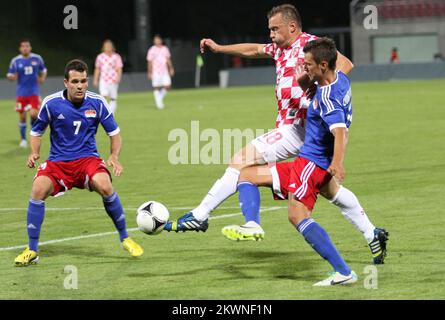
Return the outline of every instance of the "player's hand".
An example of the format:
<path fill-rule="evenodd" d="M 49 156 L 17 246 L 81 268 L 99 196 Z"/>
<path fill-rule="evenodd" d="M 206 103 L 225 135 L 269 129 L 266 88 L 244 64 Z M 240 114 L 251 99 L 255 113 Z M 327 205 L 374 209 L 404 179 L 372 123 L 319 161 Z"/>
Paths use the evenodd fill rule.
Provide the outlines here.
<path fill-rule="evenodd" d="M 316 93 L 317 89 L 317 86 L 314 82 L 306 91 L 305 93 L 307 98 L 310 100 L 312 100 L 314 97 Z"/>
<path fill-rule="evenodd" d="M 217 54 L 217 50 L 219 45 L 217 44 L 211 39 L 210 39 L 205 38 L 200 41 L 200 52 L 203 53 L 204 53 L 206 45 L 211 51 Z"/>
<path fill-rule="evenodd" d="M 170 73 L 170 77 L 173 77 L 175 73 L 174 69 L 171 69 L 169 73 Z"/>
<path fill-rule="evenodd" d="M 113 168 L 113 174 L 118 177 L 123 173 L 123 168 L 119 161 L 117 157 L 112 155 L 113 156 L 110 156 L 107 162 L 107 165 Z"/>
<path fill-rule="evenodd" d="M 27 164 L 29 168 L 34 168 L 37 160 L 41 157 L 40 156 L 39 154 L 32 154 L 30 155 L 29 155 Z"/>
<path fill-rule="evenodd" d="M 340 185 L 343 181 L 346 173 L 345 172 L 345 168 L 344 170 L 343 164 L 337 163 L 331 163 L 327 170 L 336 180 Z"/>

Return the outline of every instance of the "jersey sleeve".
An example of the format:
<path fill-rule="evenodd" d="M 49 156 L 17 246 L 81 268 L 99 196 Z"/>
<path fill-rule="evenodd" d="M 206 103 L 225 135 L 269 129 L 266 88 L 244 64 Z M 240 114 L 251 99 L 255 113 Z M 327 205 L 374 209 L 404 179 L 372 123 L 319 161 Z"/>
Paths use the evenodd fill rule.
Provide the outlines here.
<path fill-rule="evenodd" d="M 38 137 L 42 136 L 45 131 L 51 120 L 51 114 L 47 104 L 46 105 L 45 100 L 43 106 L 40 110 L 37 118 L 33 125 L 31 130 L 30 135 Z"/>
<path fill-rule="evenodd" d="M 150 62 L 153 60 L 153 52 L 152 48 L 150 48 L 147 53 L 147 55 L 146 60 Z"/>
<path fill-rule="evenodd" d="M 101 124 L 109 137 L 116 135 L 120 132 L 120 129 L 114 118 L 113 114 L 110 109 L 106 101 L 102 99 L 102 103 L 100 109 L 100 120 Z"/>
<path fill-rule="evenodd" d="M 39 57 L 39 61 L 38 72 L 41 73 L 46 73 L 47 71 L 43 58 L 40 55 Z"/>
<path fill-rule="evenodd" d="M 276 44 L 272 43 L 268 43 L 270 44 L 265 44 L 262 49 L 265 54 L 271 57 L 275 57 L 276 47 L 277 49 Z"/>
<path fill-rule="evenodd" d="M 322 118 L 324 122 L 328 125 L 330 131 L 332 132 L 332 130 L 339 127 L 343 128 L 347 128 L 345 113 L 343 108 L 337 100 L 327 97 L 322 99 L 321 109 L 322 107 Z"/>
<path fill-rule="evenodd" d="M 9 66 L 7 75 L 15 75 L 13 74 L 17 73 L 17 67 L 14 59 L 13 59 L 10 64 Z"/>

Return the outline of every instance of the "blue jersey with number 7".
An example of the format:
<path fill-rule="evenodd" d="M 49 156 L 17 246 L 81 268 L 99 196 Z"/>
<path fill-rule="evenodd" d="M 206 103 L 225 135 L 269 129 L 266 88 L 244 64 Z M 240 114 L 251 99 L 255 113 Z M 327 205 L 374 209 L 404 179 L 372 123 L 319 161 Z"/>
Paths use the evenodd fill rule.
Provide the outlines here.
<path fill-rule="evenodd" d="M 49 124 L 51 131 L 50 137 L 51 143 L 50 154 L 48 160 L 53 161 L 69 161 L 92 156 L 99 157 L 97 149 L 95 136 L 100 123 L 110 137 L 121 132 L 108 105 L 103 97 L 91 92 L 87 91 L 83 102 L 79 105 L 75 105 L 67 99 L 65 90 L 46 97 L 42 102 L 42 106 L 37 119 L 31 130 L 31 136 L 41 136 Z"/>

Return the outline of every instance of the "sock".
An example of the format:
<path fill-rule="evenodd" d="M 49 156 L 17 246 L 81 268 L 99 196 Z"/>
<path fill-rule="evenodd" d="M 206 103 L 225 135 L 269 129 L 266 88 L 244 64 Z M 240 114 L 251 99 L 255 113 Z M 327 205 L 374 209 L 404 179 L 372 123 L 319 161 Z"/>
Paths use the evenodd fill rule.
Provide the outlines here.
<path fill-rule="evenodd" d="M 114 112 L 115 114 L 115 112 L 117 108 L 117 100 L 115 99 L 110 99 L 109 106 L 113 114 Z"/>
<path fill-rule="evenodd" d="M 34 251 L 38 252 L 38 246 L 41 227 L 44 219 L 45 213 L 45 202 L 42 200 L 36 200 L 30 199 L 27 214 L 27 226 L 29 242 L 29 248 Z"/>
<path fill-rule="evenodd" d="M 161 91 L 159 90 L 154 90 L 153 93 L 154 95 L 157 108 L 161 109 L 163 107 L 162 96 Z"/>
<path fill-rule="evenodd" d="M 341 186 L 340 189 L 333 199 L 330 202 L 337 206 L 341 211 L 345 218 L 359 230 L 364 236 L 368 243 L 372 241 L 374 237 L 374 231 L 375 227 L 370 221 L 364 210 L 361 206 L 356 196 L 348 189 Z"/>
<path fill-rule="evenodd" d="M 335 271 L 347 276 L 351 273 L 351 269 L 349 267 L 343 259 L 335 247 L 326 231 L 316 222 L 312 219 L 305 219 L 297 225 L 297 229 L 303 236 L 308 244 L 310 244 L 317 253 L 331 264 Z"/>
<path fill-rule="evenodd" d="M 162 99 L 164 99 L 168 92 L 165 88 L 163 88 L 160 90 L 161 98 Z"/>
<path fill-rule="evenodd" d="M 20 135 L 22 140 L 26 140 L 26 129 L 27 125 L 26 122 L 19 122 L 18 126 L 19 126 Z"/>
<path fill-rule="evenodd" d="M 219 204 L 236 192 L 238 179 L 241 171 L 228 167 L 223 176 L 218 180 L 214 184 L 202 201 L 199 206 L 192 211 L 195 218 L 201 221 L 208 219 L 210 212 L 214 210 Z"/>
<path fill-rule="evenodd" d="M 109 216 L 112 220 L 115 226 L 119 233 L 121 243 L 128 235 L 126 228 L 126 224 L 124 211 L 122 205 L 118 196 L 115 191 L 111 196 L 103 198 L 104 207 Z"/>
<path fill-rule="evenodd" d="M 257 186 L 249 182 L 240 182 L 238 185 L 239 199 L 239 203 L 242 211 L 245 218 L 245 222 L 253 221 L 260 225 L 260 194 L 259 190 Z"/>

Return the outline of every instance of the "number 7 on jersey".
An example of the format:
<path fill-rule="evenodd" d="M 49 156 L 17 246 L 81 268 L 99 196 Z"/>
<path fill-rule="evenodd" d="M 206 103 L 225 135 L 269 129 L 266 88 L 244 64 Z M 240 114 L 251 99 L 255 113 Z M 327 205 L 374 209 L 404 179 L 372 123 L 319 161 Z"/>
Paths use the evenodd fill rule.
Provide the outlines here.
<path fill-rule="evenodd" d="M 81 121 L 73 121 L 73 124 L 76 129 L 75 130 L 74 134 L 77 135 L 78 135 L 81 125 Z"/>

